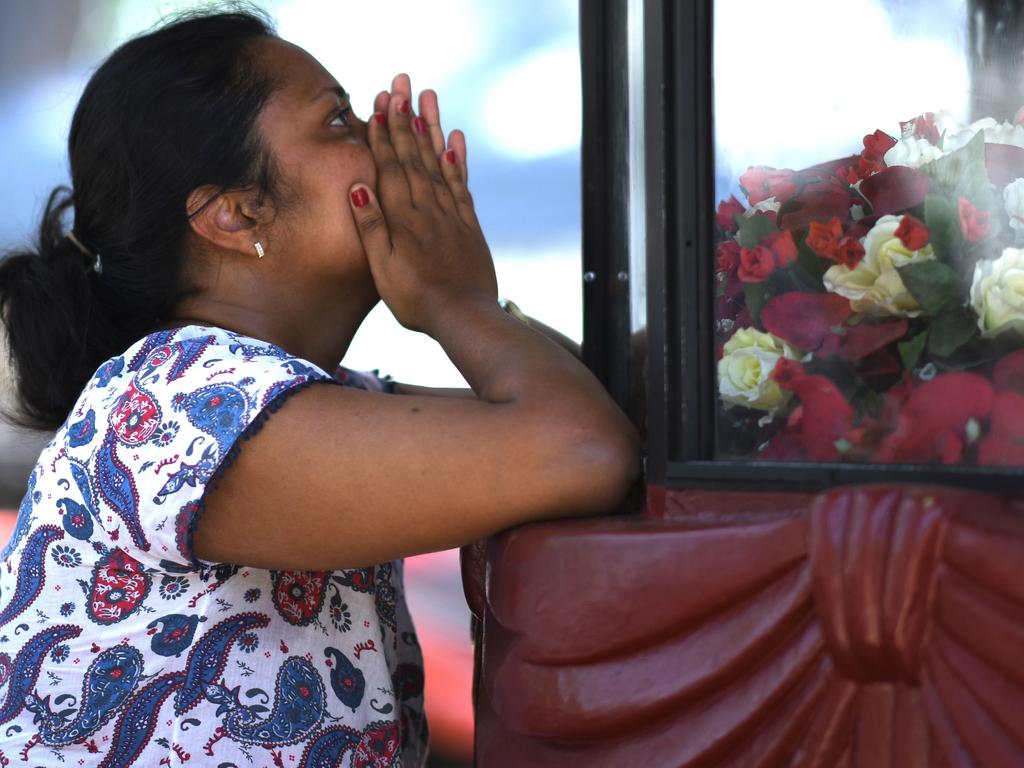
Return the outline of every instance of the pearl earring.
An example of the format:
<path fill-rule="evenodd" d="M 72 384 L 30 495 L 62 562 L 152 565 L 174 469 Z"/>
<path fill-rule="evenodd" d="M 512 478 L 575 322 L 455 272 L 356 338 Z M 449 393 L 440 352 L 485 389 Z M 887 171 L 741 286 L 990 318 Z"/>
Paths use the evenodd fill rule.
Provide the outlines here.
<path fill-rule="evenodd" d="M 264 257 L 265 253 L 264 249 L 260 242 L 256 241 L 254 244 L 255 249 L 259 258 L 261 259 Z"/>

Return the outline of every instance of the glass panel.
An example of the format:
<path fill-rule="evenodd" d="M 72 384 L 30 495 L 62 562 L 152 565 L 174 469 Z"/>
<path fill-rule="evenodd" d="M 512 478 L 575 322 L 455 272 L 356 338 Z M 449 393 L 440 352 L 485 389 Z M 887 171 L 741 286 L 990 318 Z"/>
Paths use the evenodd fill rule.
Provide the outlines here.
<path fill-rule="evenodd" d="M 1024 131 L 1018 48 L 1024 14 L 1015 4 L 973 0 L 789 0 L 786 13 L 761 0 L 721 0 L 715 4 L 716 279 L 717 451 L 718 458 L 913 463 L 1024 464 Z"/>

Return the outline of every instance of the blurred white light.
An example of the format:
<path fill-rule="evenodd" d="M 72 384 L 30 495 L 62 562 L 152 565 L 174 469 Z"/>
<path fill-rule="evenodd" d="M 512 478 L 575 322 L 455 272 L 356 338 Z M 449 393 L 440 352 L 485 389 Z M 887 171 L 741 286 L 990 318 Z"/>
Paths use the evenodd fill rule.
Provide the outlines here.
<path fill-rule="evenodd" d="M 522 59 L 498 79 L 490 89 L 484 101 L 485 139 L 501 152 L 520 158 L 534 158 L 554 155 L 578 148 L 580 139 L 582 104 L 578 48 L 574 45 L 538 52 Z"/>
<path fill-rule="evenodd" d="M 284 0 L 275 7 L 281 37 L 302 47 L 319 60 L 351 95 L 357 113 L 364 116 L 370 113 L 375 94 L 390 87 L 391 78 L 398 72 L 411 74 L 414 92 L 426 88 L 440 89 L 449 78 L 469 65 L 486 44 L 488 28 L 476 5 L 468 0 L 390 0 L 386 2 L 302 0 Z"/>
<path fill-rule="evenodd" d="M 914 27 L 894 28 L 889 10 L 876 0 L 846 0 L 842 2 L 799 0 L 766 3 L 761 0 L 722 0 L 716 5 L 715 42 L 715 126 L 717 143 L 736 176 L 752 164 L 796 168 L 861 151 L 861 137 L 878 129 L 898 135 L 898 122 L 928 111 L 948 110 L 956 117 L 966 119 L 968 80 L 961 40 L 916 38 Z"/>

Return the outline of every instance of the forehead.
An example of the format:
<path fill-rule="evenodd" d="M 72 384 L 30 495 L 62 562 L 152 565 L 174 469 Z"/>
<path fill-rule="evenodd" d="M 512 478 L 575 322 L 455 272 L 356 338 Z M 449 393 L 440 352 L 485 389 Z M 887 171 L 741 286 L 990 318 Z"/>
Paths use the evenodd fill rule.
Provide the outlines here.
<path fill-rule="evenodd" d="M 275 38 L 263 38 L 257 44 L 256 53 L 259 64 L 276 81 L 278 86 L 270 100 L 288 102 L 309 101 L 327 88 L 337 87 L 338 83 L 320 63 L 302 48 L 286 41 Z"/>

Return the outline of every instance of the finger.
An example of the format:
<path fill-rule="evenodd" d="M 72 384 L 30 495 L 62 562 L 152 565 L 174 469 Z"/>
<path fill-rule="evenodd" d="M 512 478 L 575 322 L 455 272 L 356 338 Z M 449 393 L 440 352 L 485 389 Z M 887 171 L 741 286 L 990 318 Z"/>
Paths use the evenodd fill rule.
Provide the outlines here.
<path fill-rule="evenodd" d="M 426 122 L 435 156 L 440 159 L 445 149 L 444 133 L 441 126 L 437 94 L 432 89 L 427 89 L 419 94 L 419 114 Z"/>
<path fill-rule="evenodd" d="M 403 98 L 408 99 L 411 103 L 412 98 L 411 81 L 409 75 L 405 73 L 400 73 L 394 76 L 391 86 L 391 93 L 400 95 Z"/>
<path fill-rule="evenodd" d="M 479 227 L 472 198 L 466 183 L 465 170 L 465 165 L 460 158 L 450 136 L 449 147 L 445 152 L 441 164 L 442 172 L 460 217 L 468 225 Z"/>
<path fill-rule="evenodd" d="M 448 142 L 448 148 L 454 150 L 460 162 L 462 169 L 462 175 L 464 180 L 468 185 L 468 163 L 467 146 L 464 133 L 460 130 L 456 129 L 450 132 Z"/>
<path fill-rule="evenodd" d="M 391 142 L 387 114 L 383 112 L 374 112 L 367 124 L 367 136 L 369 145 L 377 167 L 377 184 L 381 203 L 385 208 L 400 207 L 408 207 L 411 203 L 411 194 L 404 168 Z M 394 104 L 390 104 L 388 109 L 394 109 Z"/>
<path fill-rule="evenodd" d="M 422 115 L 417 115 L 412 118 L 413 134 L 419 150 L 420 159 L 427 177 L 430 180 L 435 198 L 442 208 L 448 211 L 454 211 L 454 201 L 440 165 L 441 159 L 434 149 L 433 140 L 428 123 Z"/>
<path fill-rule="evenodd" d="M 398 160 L 401 164 L 410 193 L 412 204 L 416 207 L 428 206 L 436 202 L 433 186 L 423 161 L 419 147 L 413 132 L 413 116 L 409 99 L 405 98 L 399 93 L 392 93 L 387 122 L 389 136 Z"/>
<path fill-rule="evenodd" d="M 349 202 L 358 233 L 372 270 L 375 265 L 379 265 L 392 253 L 392 245 L 385 217 L 373 192 L 366 184 L 358 183 L 349 188 Z"/>
<path fill-rule="evenodd" d="M 381 113 L 386 115 L 390 95 L 388 91 L 382 91 L 375 96 L 373 104 L 373 113 Z"/>

